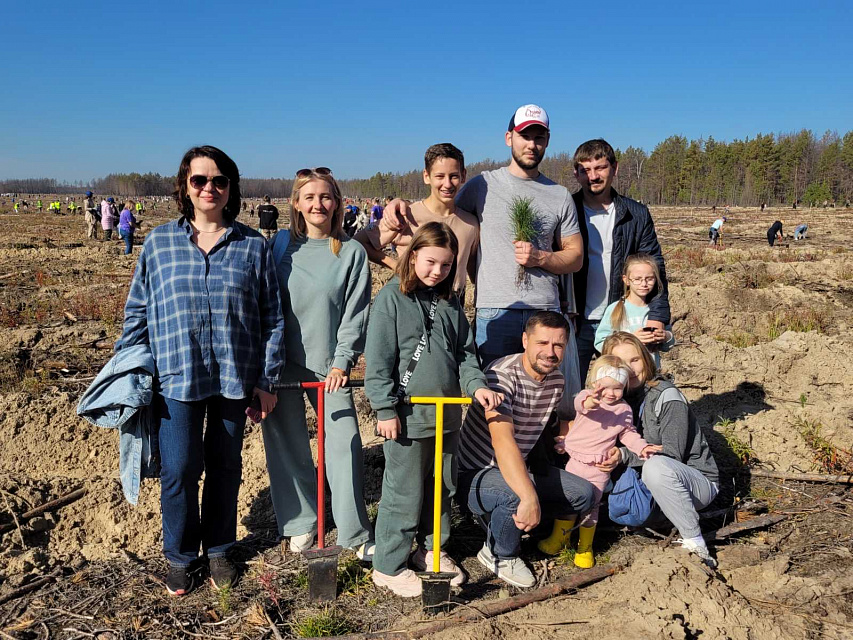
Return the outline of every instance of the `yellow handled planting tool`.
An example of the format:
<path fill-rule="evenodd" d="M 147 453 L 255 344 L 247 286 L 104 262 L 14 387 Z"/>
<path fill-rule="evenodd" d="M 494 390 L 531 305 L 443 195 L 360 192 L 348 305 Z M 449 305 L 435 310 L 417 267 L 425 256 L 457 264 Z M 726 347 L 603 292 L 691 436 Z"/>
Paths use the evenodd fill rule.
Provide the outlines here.
<path fill-rule="evenodd" d="M 423 581 L 422 600 L 424 609 L 429 612 L 436 613 L 447 608 L 450 596 L 450 580 L 454 577 L 454 573 L 441 573 L 440 568 L 442 494 L 443 468 L 443 443 L 444 405 L 469 405 L 473 402 L 471 398 L 457 398 L 418 396 L 405 396 L 404 401 L 409 404 L 431 404 L 436 406 L 435 444 L 433 546 L 433 565 L 432 572 L 426 572 L 421 575 Z"/>

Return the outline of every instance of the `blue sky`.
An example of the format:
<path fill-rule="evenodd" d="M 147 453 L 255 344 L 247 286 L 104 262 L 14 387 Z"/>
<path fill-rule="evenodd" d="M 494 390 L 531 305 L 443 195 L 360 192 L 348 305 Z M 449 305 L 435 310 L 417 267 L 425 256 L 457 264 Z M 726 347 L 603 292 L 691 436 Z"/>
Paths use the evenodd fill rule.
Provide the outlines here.
<path fill-rule="evenodd" d="M 753 1 L 700 3 L 574 2 L 324 2 L 152 2 L 13 2 L 4 5 L 0 116 L 0 178 L 49 176 L 64 180 L 85 180 L 114 172 L 175 172 L 183 151 L 195 144 L 213 144 L 227 151 L 247 177 L 290 176 L 300 167 L 326 165 L 342 178 L 418 168 L 427 145 L 448 140 L 463 149 L 469 161 L 509 158 L 502 137 L 510 116 L 519 105 L 533 101 L 548 110 L 552 125 L 551 152 L 572 151 L 583 140 L 601 136 L 623 149 L 631 145 L 648 149 L 671 134 L 727 140 L 768 132 L 846 130 L 853 128 L 853 48 L 850 44 L 853 11 L 842 2 Z"/>

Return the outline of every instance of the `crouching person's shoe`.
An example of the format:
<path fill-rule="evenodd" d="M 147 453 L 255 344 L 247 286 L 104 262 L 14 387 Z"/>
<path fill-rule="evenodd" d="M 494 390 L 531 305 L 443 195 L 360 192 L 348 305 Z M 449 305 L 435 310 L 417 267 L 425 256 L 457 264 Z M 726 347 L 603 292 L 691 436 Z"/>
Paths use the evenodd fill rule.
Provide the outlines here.
<path fill-rule="evenodd" d="M 497 558 L 491 551 L 486 543 L 477 555 L 477 559 L 483 566 L 491 571 L 501 579 L 511 585 L 523 588 L 527 588 L 535 586 L 536 582 L 536 578 L 523 560 L 517 557 L 513 558 Z"/>

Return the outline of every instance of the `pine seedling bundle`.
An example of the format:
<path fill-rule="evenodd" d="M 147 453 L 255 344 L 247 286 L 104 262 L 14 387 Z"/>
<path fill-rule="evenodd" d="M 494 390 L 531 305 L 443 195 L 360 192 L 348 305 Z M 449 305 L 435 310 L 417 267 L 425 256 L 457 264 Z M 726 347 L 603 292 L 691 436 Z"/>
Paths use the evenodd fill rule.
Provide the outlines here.
<path fill-rule="evenodd" d="M 530 198 L 515 197 L 512 202 L 510 208 L 510 218 L 512 226 L 513 241 L 532 242 L 537 237 L 536 211 Z M 519 289 L 530 285 L 529 274 L 524 266 L 519 265 L 516 281 L 516 285 Z"/>

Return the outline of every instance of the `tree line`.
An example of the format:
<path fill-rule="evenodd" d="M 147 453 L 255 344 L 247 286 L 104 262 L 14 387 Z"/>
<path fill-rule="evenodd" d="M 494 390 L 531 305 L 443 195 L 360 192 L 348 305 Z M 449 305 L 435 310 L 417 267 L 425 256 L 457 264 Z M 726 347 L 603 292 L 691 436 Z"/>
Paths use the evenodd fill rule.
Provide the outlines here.
<path fill-rule="evenodd" d="M 820 205 L 826 202 L 844 203 L 853 198 L 853 130 L 842 137 L 830 130 L 818 139 L 809 129 L 782 134 L 760 134 L 752 138 L 722 142 L 712 138 L 691 140 L 674 134 L 657 144 L 651 153 L 635 147 L 617 151 L 619 169 L 615 186 L 622 193 L 648 204 L 704 206 L 728 204 L 742 206 L 774 205 L 799 203 Z M 146 196 L 169 195 L 174 187 L 174 177 L 151 173 L 113 174 L 84 183 L 62 183 L 49 178 L 0 181 L 0 191 L 27 193 L 78 193 L 88 188 L 97 193 L 124 196 Z M 357 198 L 396 196 L 419 199 L 429 194 L 420 169 L 402 173 L 378 173 L 368 178 L 338 180 L 345 195 Z M 269 195 L 274 198 L 290 197 L 293 178 L 240 178 L 243 197 L 254 198 Z M 545 175 L 573 191 L 579 188 L 573 174 L 572 157 L 568 152 L 545 156 L 540 168 Z M 467 165 L 469 177 L 506 164 L 506 160 L 486 160 Z"/>

